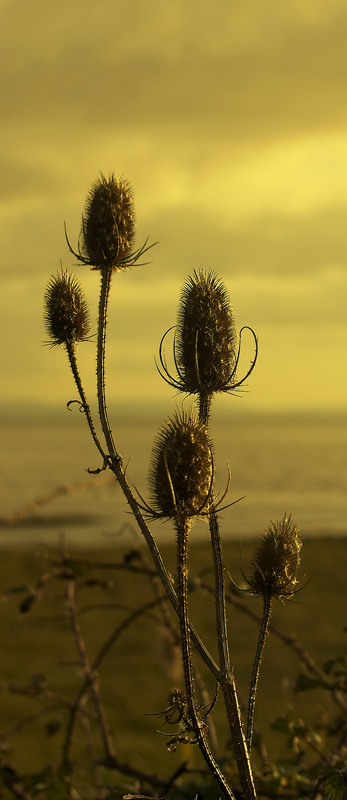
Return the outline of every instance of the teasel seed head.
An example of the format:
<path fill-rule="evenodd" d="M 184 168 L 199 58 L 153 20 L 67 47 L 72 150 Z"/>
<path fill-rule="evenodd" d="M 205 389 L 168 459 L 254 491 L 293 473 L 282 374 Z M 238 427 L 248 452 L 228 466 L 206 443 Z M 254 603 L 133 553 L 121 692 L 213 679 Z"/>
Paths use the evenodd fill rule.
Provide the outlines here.
<path fill-rule="evenodd" d="M 250 326 L 243 326 L 237 335 L 234 319 L 234 315 L 226 288 L 214 271 L 205 272 L 201 269 L 186 280 L 181 295 L 173 351 L 176 370 L 176 375 L 170 374 L 167 366 L 164 349 L 164 342 L 172 328 L 168 329 L 161 339 L 159 350 L 159 361 L 156 365 L 160 375 L 168 384 L 180 392 L 198 395 L 200 418 L 207 424 L 213 394 L 218 392 L 233 393 L 243 385 L 253 370 L 256 363 L 258 352 L 258 342 L 256 334 Z M 237 375 L 240 357 L 242 336 L 247 330 L 254 340 L 254 355 L 249 367 L 240 379 Z"/>
<path fill-rule="evenodd" d="M 116 178 L 112 173 L 107 180 L 102 173 L 100 178 L 92 187 L 87 199 L 85 212 L 82 218 L 81 239 L 81 254 L 85 262 L 91 265 L 95 269 L 116 271 L 126 268 L 131 260 L 131 253 L 134 240 L 135 226 L 134 206 L 132 193 L 129 183 L 122 178 Z"/>
<path fill-rule="evenodd" d="M 205 272 L 201 269 L 186 280 L 181 294 L 176 331 L 176 357 L 178 370 L 188 393 L 206 392 L 211 394 L 223 390 L 234 370 L 237 354 L 237 338 L 233 313 L 226 287 L 213 271 Z"/>
<path fill-rule="evenodd" d="M 122 178 L 118 178 L 112 173 L 107 180 L 101 172 L 100 178 L 93 185 L 87 198 L 85 212 L 82 216 L 82 223 L 78 245 L 78 253 L 71 246 L 65 226 L 65 234 L 69 250 L 79 262 L 89 266 L 93 269 L 99 269 L 103 274 L 123 270 L 138 263 L 140 257 L 155 245 L 147 245 L 148 238 L 140 248 L 133 250 L 135 227 L 135 219 L 133 197 L 131 188 L 128 182 Z"/>
<path fill-rule="evenodd" d="M 83 217 L 81 234 L 82 252 L 92 265 L 97 269 L 122 269 L 131 250 L 134 238 L 135 220 L 132 193 L 128 182 L 111 174 L 108 181 L 102 173 L 100 178 L 93 186 L 87 199 L 85 215 Z"/>
<path fill-rule="evenodd" d="M 202 423 L 192 414 L 188 414 L 184 411 L 177 413 L 165 423 L 154 444 L 150 468 L 149 479 L 154 515 L 161 518 L 188 519 L 207 512 L 213 483 L 213 460 L 211 444 L 206 426 Z"/>
<path fill-rule="evenodd" d="M 87 303 L 82 289 L 76 278 L 62 268 L 56 275 L 52 275 L 44 296 L 44 319 L 46 330 L 53 345 L 65 344 L 69 345 L 86 340 L 90 331 L 90 318 Z"/>
<path fill-rule="evenodd" d="M 300 561 L 302 542 L 298 529 L 290 517 L 284 516 L 282 520 L 270 524 L 254 554 L 252 559 L 250 575 L 247 580 L 250 590 L 254 594 L 260 596 L 268 596 L 284 600 L 293 596 L 297 582 L 296 576 Z"/>
<path fill-rule="evenodd" d="M 186 711 L 187 707 L 187 697 L 184 691 L 181 688 L 175 687 L 169 691 L 167 698 L 167 702 L 169 709 L 175 710 L 180 713 Z"/>

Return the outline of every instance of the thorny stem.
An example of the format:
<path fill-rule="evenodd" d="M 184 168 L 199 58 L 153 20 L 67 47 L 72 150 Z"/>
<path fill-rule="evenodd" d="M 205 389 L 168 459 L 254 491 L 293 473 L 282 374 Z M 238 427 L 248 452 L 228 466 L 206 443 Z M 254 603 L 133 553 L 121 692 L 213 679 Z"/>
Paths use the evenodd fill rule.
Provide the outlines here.
<path fill-rule="evenodd" d="M 218 518 L 215 508 L 212 508 L 209 517 L 209 523 L 211 538 L 215 571 L 215 586 L 216 590 L 215 594 L 217 635 L 220 664 L 222 674 L 230 671 L 230 660 L 227 631 L 226 618 L 225 588 L 223 560 Z"/>
<path fill-rule="evenodd" d="M 334 683 L 322 669 L 317 664 L 311 656 L 303 648 L 298 641 L 296 635 L 292 634 L 286 634 L 279 628 L 272 623 L 269 623 L 268 630 L 296 653 L 298 657 L 305 665 L 309 671 L 316 675 L 324 687 L 331 693 L 331 697 L 345 715 L 347 716 L 347 704 L 340 691 L 334 687 Z M 261 617 L 245 605 L 242 601 L 230 594 L 226 594 L 226 600 L 251 619 L 257 624 L 261 623 Z M 212 593 L 214 590 L 206 584 L 202 583 L 203 588 Z"/>
<path fill-rule="evenodd" d="M 212 395 L 210 393 L 200 392 L 198 396 L 199 419 L 207 426 L 209 418 L 212 399 Z"/>
<path fill-rule="evenodd" d="M 71 625 L 80 659 L 84 672 L 86 680 L 88 681 L 90 694 L 93 701 L 98 720 L 106 756 L 109 759 L 113 759 L 115 754 L 99 693 L 99 689 L 96 677 L 91 668 L 78 620 L 74 595 L 74 589 L 75 583 L 72 578 L 67 581 L 67 607 Z"/>
<path fill-rule="evenodd" d="M 255 790 L 247 746 L 243 730 L 240 710 L 233 673 L 230 667 L 230 660 L 226 620 L 225 582 L 221 540 L 219 530 L 218 515 L 213 507 L 209 516 L 209 522 L 215 571 L 215 593 L 217 637 L 221 672 L 219 680 L 223 693 L 225 706 L 228 719 L 231 739 L 237 763 L 241 785 L 246 799 L 255 798 Z"/>
<path fill-rule="evenodd" d="M 98 325 L 97 356 L 97 390 L 99 413 L 102 428 L 105 438 L 109 453 L 112 457 L 115 453 L 115 446 L 113 437 L 108 418 L 106 401 L 105 386 L 105 355 L 106 339 L 107 317 L 108 301 L 111 283 L 112 273 L 112 269 L 104 269 L 101 275 L 101 284 L 99 304 Z"/>
<path fill-rule="evenodd" d="M 253 732 L 254 716 L 255 703 L 257 687 L 259 675 L 260 665 L 264 649 L 266 636 L 267 635 L 271 611 L 272 598 L 270 592 L 265 592 L 263 599 L 263 611 L 257 646 L 252 672 L 249 697 L 247 721 L 247 727 L 246 740 L 249 754 L 251 753 Z"/>
<path fill-rule="evenodd" d="M 188 607 L 188 536 L 191 525 L 190 520 L 186 518 L 182 519 L 178 517 L 176 523 L 178 542 L 177 558 L 178 582 L 179 620 L 180 625 L 182 657 L 185 686 L 188 704 L 188 714 L 199 746 L 211 773 L 221 788 L 225 797 L 234 800 L 234 796 L 217 764 L 209 747 L 204 729 L 204 724 L 199 715 L 196 706 L 190 638 Z"/>
<path fill-rule="evenodd" d="M 66 341 L 65 344 L 70 365 L 78 392 L 82 403 L 82 407 L 83 411 L 86 415 L 87 421 L 94 441 L 103 459 L 105 460 L 106 456 L 97 435 L 91 413 L 81 381 L 77 364 L 75 343 L 73 342 Z"/>
<path fill-rule="evenodd" d="M 110 466 L 116 477 L 135 518 L 141 532 L 144 536 L 166 593 L 173 607 L 178 615 L 178 599 L 175 591 L 173 587 L 173 580 L 171 576 L 167 571 L 156 543 L 144 519 L 128 482 L 122 465 L 120 456 L 116 453 L 112 460 Z M 193 626 L 191 626 L 191 636 L 193 641 L 201 656 L 214 676 L 218 679 L 219 673 L 219 668 L 209 653 Z"/>
<path fill-rule="evenodd" d="M 162 623 L 170 638 L 171 643 L 180 649 L 180 639 L 179 632 L 170 615 L 167 605 L 167 598 L 160 580 L 156 572 L 151 578 L 152 589 L 159 605 L 159 611 Z M 218 740 L 215 726 L 212 715 L 209 716 L 209 726 L 208 733 L 211 749 L 215 757 L 217 757 L 218 749 Z M 204 681 L 201 674 L 194 670 L 196 679 L 199 684 L 199 689 L 206 708 L 210 703 L 210 698 L 205 686 Z M 148 558 L 146 553 L 142 553 L 142 560 L 144 565 L 148 565 Z"/>
<path fill-rule="evenodd" d="M 109 467 L 117 478 L 121 489 L 129 505 L 141 532 L 144 536 L 166 593 L 177 614 L 178 614 L 178 601 L 173 586 L 173 581 L 166 569 L 155 541 L 146 523 L 126 477 L 121 458 L 117 451 L 109 424 L 107 415 L 105 391 L 105 352 L 107 321 L 107 308 L 112 274 L 111 269 L 102 273 L 100 298 L 99 303 L 98 334 L 97 363 L 97 384 L 99 411 L 101 423 L 109 451 L 109 456 L 106 460 Z M 194 643 L 208 667 L 215 676 L 219 674 L 219 670 L 197 633 L 191 628 L 191 633 Z"/>
<path fill-rule="evenodd" d="M 244 734 L 241 715 L 233 673 L 230 667 L 230 660 L 227 629 L 226 610 L 224 567 L 218 517 L 215 508 L 212 506 L 209 516 L 209 522 L 215 574 L 215 595 L 217 639 L 219 652 L 220 668 L 219 682 L 222 688 L 226 712 L 228 720 L 232 745 L 237 763 L 240 781 L 245 798 L 253 800 L 256 796 L 248 750 Z M 199 393 L 199 418 L 206 425 L 208 425 L 212 394 Z"/>
<path fill-rule="evenodd" d="M 122 461 L 116 450 L 107 414 L 105 391 L 105 352 L 107 317 L 107 306 L 112 274 L 109 270 L 102 274 L 99 307 L 97 365 L 97 385 L 99 412 L 102 427 L 109 452 L 108 465 L 114 473 L 128 502 L 141 531 L 144 535 L 165 590 L 169 599 L 179 616 L 181 626 L 183 619 L 186 632 L 186 650 L 191 662 L 190 649 L 190 634 L 200 653 L 212 672 L 220 682 L 222 687 L 237 760 L 241 770 L 240 779 L 245 796 L 249 800 L 255 797 L 254 786 L 244 739 L 234 679 L 229 669 L 224 675 L 214 662 L 198 635 L 190 625 L 187 612 L 184 618 L 181 604 L 184 593 L 178 599 L 172 585 L 172 578 L 167 572 L 156 544 L 150 532 L 128 483 L 122 465 Z M 226 797 L 233 798 L 233 795 L 217 765 L 209 749 L 197 716 L 195 722 L 198 739 L 202 751 Z M 212 396 L 206 395 L 200 409 L 200 417 L 207 423 Z M 179 570 L 182 581 L 183 573 Z"/>

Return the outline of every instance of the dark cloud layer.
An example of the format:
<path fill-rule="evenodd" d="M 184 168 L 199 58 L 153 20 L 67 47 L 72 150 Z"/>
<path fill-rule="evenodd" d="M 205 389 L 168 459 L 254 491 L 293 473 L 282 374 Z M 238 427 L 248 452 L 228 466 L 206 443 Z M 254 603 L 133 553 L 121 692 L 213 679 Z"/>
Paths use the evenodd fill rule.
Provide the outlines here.
<path fill-rule="evenodd" d="M 40 23 L 36 16 L 42 11 L 42 4 L 32 3 L 26 12 L 28 29 L 17 41 L 16 32 L 26 22 L 15 13 L 16 2 L 3 20 L 2 49 L 4 88 L 2 95 L 2 114 L 8 125 L 20 123 L 25 126 L 35 120 L 38 137 L 46 135 L 46 124 L 52 126 L 51 135 L 58 139 L 60 129 L 71 127 L 71 136 L 76 135 L 75 126 L 86 126 L 83 133 L 88 136 L 88 128 L 94 128 L 180 124 L 216 134 L 228 132 L 231 137 L 271 137 L 321 127 L 337 127 L 347 122 L 346 86 L 347 72 L 346 40 L 347 34 L 347 10 L 327 21 L 324 26 L 292 26 L 274 31 L 278 37 L 264 37 L 251 48 L 235 49 L 231 15 L 226 19 L 230 45 L 211 52 L 201 46 L 199 35 L 199 13 L 196 11 L 196 30 L 190 13 L 190 25 L 183 36 L 184 15 L 168 37 L 167 49 L 174 51 L 168 58 L 163 41 L 155 51 L 139 46 L 139 52 L 125 45 L 131 42 L 134 22 L 131 18 L 130 3 L 128 17 L 120 12 L 120 3 L 103 4 L 100 22 L 87 1 L 83 14 L 83 4 L 77 4 L 81 14 L 79 20 L 70 3 L 68 14 L 51 4 Z M 149 29 L 152 22 L 149 3 L 146 24 Z M 109 13 L 109 26 L 100 27 L 107 20 L 106 7 Z M 33 30 L 38 21 L 41 38 Z M 65 23 L 65 38 L 61 20 Z M 95 30 L 89 30 L 94 20 Z"/>

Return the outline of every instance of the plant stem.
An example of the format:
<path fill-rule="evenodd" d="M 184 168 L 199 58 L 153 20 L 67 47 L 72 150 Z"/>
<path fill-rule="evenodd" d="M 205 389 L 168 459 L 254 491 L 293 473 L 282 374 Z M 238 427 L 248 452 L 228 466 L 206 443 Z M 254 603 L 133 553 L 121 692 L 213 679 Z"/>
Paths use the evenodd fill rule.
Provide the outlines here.
<path fill-rule="evenodd" d="M 109 456 L 106 460 L 109 467 L 115 475 L 137 523 L 141 532 L 144 536 L 166 593 L 177 614 L 178 614 L 178 600 L 172 584 L 172 579 L 166 569 L 155 541 L 146 523 L 126 477 L 122 464 L 122 460 L 116 448 L 108 420 L 105 391 L 105 352 L 107 321 L 107 309 L 112 273 L 110 269 L 102 273 L 99 306 L 98 329 L 97 366 L 97 389 L 100 420 L 109 452 Z M 210 670 L 215 676 L 219 675 L 219 670 L 197 633 L 192 629 L 192 637 L 196 646 Z"/>
<path fill-rule="evenodd" d="M 249 754 L 251 753 L 253 732 L 254 716 L 255 702 L 261 659 L 263 654 L 266 636 L 268 631 L 271 609 L 272 598 L 270 592 L 265 592 L 263 599 L 263 611 L 256 652 L 252 672 L 249 697 L 247 721 L 247 729 L 246 740 Z"/>
<path fill-rule="evenodd" d="M 215 508 L 213 506 L 209 515 L 209 523 L 215 571 L 215 589 L 216 621 L 220 665 L 222 673 L 230 672 L 230 660 L 226 620 L 225 584 L 224 577 L 224 570 L 221 541 L 218 518 Z"/>
<path fill-rule="evenodd" d="M 191 525 L 190 519 L 177 517 L 176 522 L 178 541 L 177 561 L 178 577 L 178 588 L 179 620 L 180 626 L 183 669 L 188 706 L 188 715 L 200 749 L 212 775 L 218 783 L 225 797 L 234 800 L 234 795 L 212 754 L 207 741 L 204 728 L 205 724 L 201 719 L 196 707 L 190 637 L 188 606 L 188 536 Z"/>
<path fill-rule="evenodd" d="M 108 759 L 113 759 L 115 754 L 104 713 L 103 707 L 100 699 L 98 683 L 95 674 L 91 668 L 78 620 L 74 596 L 74 589 L 75 583 L 72 578 L 67 581 L 67 606 L 71 625 L 84 674 L 87 681 L 88 681 L 90 694 L 94 705 L 98 720 L 101 735 L 105 751 L 105 754 Z"/>
<path fill-rule="evenodd" d="M 224 570 L 221 539 L 220 535 L 218 518 L 215 508 L 212 506 L 209 516 L 209 523 L 214 564 L 215 582 L 216 626 L 220 665 L 220 673 L 219 680 L 223 693 L 225 707 L 228 720 L 231 739 L 239 774 L 240 782 L 246 800 L 253 800 L 256 796 L 253 778 L 246 741 L 244 734 L 241 715 L 233 673 L 230 667 L 230 660 L 227 629 Z M 200 393 L 198 398 L 199 404 L 199 418 L 207 427 L 212 399 L 212 394 Z"/>
<path fill-rule="evenodd" d="M 131 612 L 131 614 L 115 629 L 111 635 L 102 646 L 92 664 L 91 669 L 92 674 L 99 670 L 104 659 L 113 645 L 119 638 L 124 631 L 140 616 L 152 608 L 156 607 L 158 603 L 166 601 L 166 597 L 159 600 L 150 601 L 144 606 Z M 75 700 L 70 710 L 70 714 L 63 750 L 63 757 L 62 762 L 66 763 L 68 759 L 73 737 L 73 733 L 77 716 L 80 715 L 81 710 L 85 703 L 90 684 L 89 677 L 85 675 L 84 680 L 78 692 Z"/>
<path fill-rule="evenodd" d="M 128 502 L 141 531 L 144 535 L 166 592 L 180 619 L 181 633 L 184 627 L 183 642 L 182 646 L 185 652 L 183 664 L 185 672 L 186 685 L 190 686 L 190 693 L 193 698 L 193 680 L 190 649 L 190 631 L 197 647 L 211 670 L 221 682 L 223 693 L 227 694 L 229 711 L 233 707 L 233 716 L 238 711 L 236 737 L 243 739 L 243 734 L 234 681 L 233 677 L 230 672 L 226 675 L 220 675 L 220 671 L 194 630 L 190 629 L 188 615 L 184 609 L 182 603 L 186 605 L 186 597 L 183 590 L 178 600 L 156 544 L 148 528 L 128 483 L 122 465 L 122 461 L 116 450 L 113 437 L 108 420 L 105 391 L 105 352 L 107 317 L 107 309 L 112 273 L 109 269 L 102 273 L 99 307 L 97 363 L 97 389 L 100 420 L 110 456 L 108 463 L 115 475 Z M 210 751 L 197 716 L 193 699 L 193 719 L 200 747 L 210 767 L 212 773 L 218 782 L 226 797 L 233 799 L 233 795 L 217 765 Z M 248 789 L 245 795 L 248 800 L 255 797 L 254 788 L 249 792 L 249 783 L 253 784 L 248 761 L 248 769 L 242 768 L 242 774 L 247 772 L 247 779 L 240 778 L 244 787 L 247 783 Z M 207 421 L 212 397 L 206 395 L 200 410 L 201 418 Z M 180 581 L 187 581 L 187 575 L 179 568 Z M 243 765 L 247 757 L 246 749 L 241 745 L 244 754 Z M 239 753 L 240 746 L 235 742 L 235 746 Z M 230 723 L 234 734 L 234 723 Z"/>
<path fill-rule="evenodd" d="M 112 269 L 104 269 L 101 274 L 101 284 L 99 304 L 98 325 L 97 356 L 97 390 L 99 414 L 102 428 L 107 446 L 110 456 L 114 456 L 116 451 L 112 433 L 109 423 L 106 403 L 105 382 L 105 359 L 106 339 L 107 317 L 108 302 L 112 275 Z"/>
<path fill-rule="evenodd" d="M 211 393 L 201 392 L 198 396 L 198 402 L 199 418 L 207 427 L 209 418 L 212 399 Z"/>
<path fill-rule="evenodd" d="M 145 539 L 166 593 L 171 603 L 177 614 L 179 613 L 178 606 L 178 599 L 175 591 L 173 587 L 173 581 L 172 577 L 167 571 L 156 543 L 143 516 L 126 477 L 120 456 L 117 453 L 110 464 L 110 467 L 114 473 L 129 505 L 140 530 Z M 204 661 L 214 676 L 218 679 L 220 670 L 195 630 L 191 625 L 191 636 L 194 643 Z"/>
<path fill-rule="evenodd" d="M 80 377 L 77 364 L 76 351 L 75 342 L 65 342 L 66 349 L 70 365 L 79 394 L 81 401 L 83 410 L 86 416 L 90 431 L 94 441 L 103 459 L 105 460 L 106 456 L 96 433 L 89 405 L 87 401 L 86 397 Z"/>
<path fill-rule="evenodd" d="M 221 672 L 219 680 L 223 692 L 225 707 L 228 719 L 231 739 L 238 768 L 241 786 L 245 797 L 249 800 L 256 797 L 250 761 L 243 729 L 241 716 L 233 673 L 230 667 L 230 660 L 227 631 L 224 570 L 221 541 L 218 518 L 215 508 L 212 508 L 209 517 L 209 523 L 215 571 L 215 592 L 217 637 Z"/>

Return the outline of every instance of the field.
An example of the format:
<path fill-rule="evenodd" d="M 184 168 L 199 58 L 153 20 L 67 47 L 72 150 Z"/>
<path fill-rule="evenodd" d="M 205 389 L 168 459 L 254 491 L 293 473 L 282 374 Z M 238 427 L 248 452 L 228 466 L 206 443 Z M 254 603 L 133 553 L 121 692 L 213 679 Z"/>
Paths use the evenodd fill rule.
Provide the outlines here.
<path fill-rule="evenodd" d="M 48 764 L 58 767 L 65 737 L 69 703 L 74 701 L 81 685 L 81 670 L 66 611 L 66 578 L 59 574 L 59 548 L 40 552 L 17 550 L 2 552 L 0 562 L 0 590 L 4 601 L 0 608 L 1 650 L 0 682 L 2 689 L 0 719 L 0 736 L 4 763 L 14 766 L 20 775 L 40 769 Z M 166 751 L 166 739 L 157 729 L 174 734 L 156 714 L 165 709 L 168 691 L 181 681 L 179 655 L 170 645 L 155 608 L 143 614 L 121 632 L 100 667 L 100 690 L 118 758 L 142 770 L 171 774 L 183 758 L 190 758 L 192 767 L 200 763 L 196 748 L 185 746 L 173 754 Z M 321 666 L 328 658 L 346 652 L 346 539 L 310 539 L 304 543 L 300 575 L 303 588 L 290 603 L 275 605 L 271 621 L 288 634 L 295 633 L 303 647 Z M 90 661 L 94 660 L 104 642 L 133 611 L 153 599 L 150 577 L 126 570 L 122 550 L 78 551 L 70 552 L 79 587 L 76 594 L 81 628 Z M 293 707 L 297 715 L 315 719 L 330 701 L 315 690 L 302 694 L 292 694 L 292 684 L 300 668 L 296 653 L 271 634 L 266 645 L 257 697 L 256 722 L 267 742 L 271 760 L 283 750 L 286 741 L 270 729 L 270 721 Z M 190 605 L 192 621 L 217 661 L 213 596 L 198 583 L 212 584 L 209 545 L 193 546 L 190 553 L 191 576 L 201 578 L 191 584 Z M 240 695 L 245 698 L 257 639 L 257 626 L 253 620 L 230 605 L 228 615 L 232 661 Z M 235 582 L 242 585 L 254 545 L 250 542 L 243 543 L 226 542 L 224 546 L 225 565 Z M 77 726 L 70 758 L 79 763 L 80 779 L 84 780 L 84 738 Z M 217 701 L 214 716 L 221 752 L 227 738 L 222 703 Z M 175 548 L 162 547 L 164 560 L 171 572 L 175 573 Z M 237 599 L 258 614 L 261 606 L 256 598 L 237 595 Z M 211 696 L 215 688 L 204 666 L 197 660 Z M 102 758 L 103 750 L 96 727 L 94 739 L 97 755 Z M 109 771 L 108 781 L 113 784 L 115 776 Z M 43 575 L 42 586 L 35 583 Z M 137 560 L 129 562 L 136 568 Z"/>

